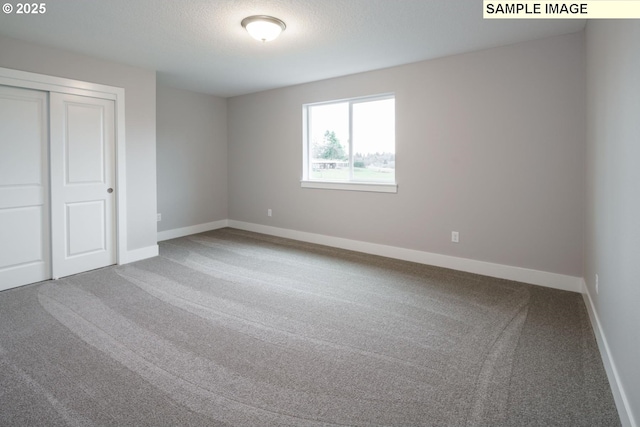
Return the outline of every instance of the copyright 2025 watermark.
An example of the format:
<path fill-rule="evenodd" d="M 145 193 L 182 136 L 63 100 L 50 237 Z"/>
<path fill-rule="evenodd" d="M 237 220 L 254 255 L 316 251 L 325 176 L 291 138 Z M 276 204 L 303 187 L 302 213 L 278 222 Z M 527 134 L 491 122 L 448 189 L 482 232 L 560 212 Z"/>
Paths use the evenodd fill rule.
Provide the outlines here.
<path fill-rule="evenodd" d="M 18 3 L 14 4 L 10 3 L 4 3 L 2 7 L 2 11 L 6 14 L 27 15 L 32 15 L 45 14 L 47 10 L 47 6 L 46 3 Z"/>

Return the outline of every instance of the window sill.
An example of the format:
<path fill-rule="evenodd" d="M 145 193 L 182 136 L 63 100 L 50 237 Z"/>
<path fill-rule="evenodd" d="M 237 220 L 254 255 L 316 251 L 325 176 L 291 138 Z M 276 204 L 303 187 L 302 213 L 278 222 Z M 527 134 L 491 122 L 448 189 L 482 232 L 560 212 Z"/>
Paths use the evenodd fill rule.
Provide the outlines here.
<path fill-rule="evenodd" d="M 325 189 L 338 190 L 355 191 L 370 192 L 397 193 L 397 189 L 398 187 L 396 183 L 372 183 L 350 182 L 317 181 L 311 181 L 303 180 L 300 187 L 305 188 Z"/>

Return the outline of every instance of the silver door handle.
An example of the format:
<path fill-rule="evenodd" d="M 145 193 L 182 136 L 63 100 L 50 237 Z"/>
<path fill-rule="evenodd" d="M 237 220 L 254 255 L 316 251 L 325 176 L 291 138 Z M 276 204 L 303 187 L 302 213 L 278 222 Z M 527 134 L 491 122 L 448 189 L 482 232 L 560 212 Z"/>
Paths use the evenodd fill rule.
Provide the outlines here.
<path fill-rule="evenodd" d="M 111 194 L 112 192 L 113 194 L 113 188 L 108 188 L 107 191 L 107 193 Z"/>

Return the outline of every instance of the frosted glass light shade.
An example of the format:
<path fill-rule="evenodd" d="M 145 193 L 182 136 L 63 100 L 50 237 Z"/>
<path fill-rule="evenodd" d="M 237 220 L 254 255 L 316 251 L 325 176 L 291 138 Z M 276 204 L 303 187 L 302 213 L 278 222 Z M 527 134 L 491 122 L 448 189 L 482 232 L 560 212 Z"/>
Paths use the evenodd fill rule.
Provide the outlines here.
<path fill-rule="evenodd" d="M 285 22 L 273 17 L 260 15 L 258 16 L 251 16 L 244 19 L 241 24 L 254 39 L 265 42 L 271 41 L 278 37 L 280 34 L 286 27 Z"/>

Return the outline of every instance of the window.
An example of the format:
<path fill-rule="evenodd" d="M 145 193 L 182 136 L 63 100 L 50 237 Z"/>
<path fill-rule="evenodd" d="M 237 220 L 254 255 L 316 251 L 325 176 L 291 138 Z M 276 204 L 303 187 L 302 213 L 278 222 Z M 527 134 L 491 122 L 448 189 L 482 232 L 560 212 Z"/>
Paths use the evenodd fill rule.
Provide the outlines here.
<path fill-rule="evenodd" d="M 302 187 L 371 191 L 396 192 L 395 169 L 395 99 L 393 95 L 381 95 L 375 96 L 303 105 L 304 137 L 303 174 Z"/>

